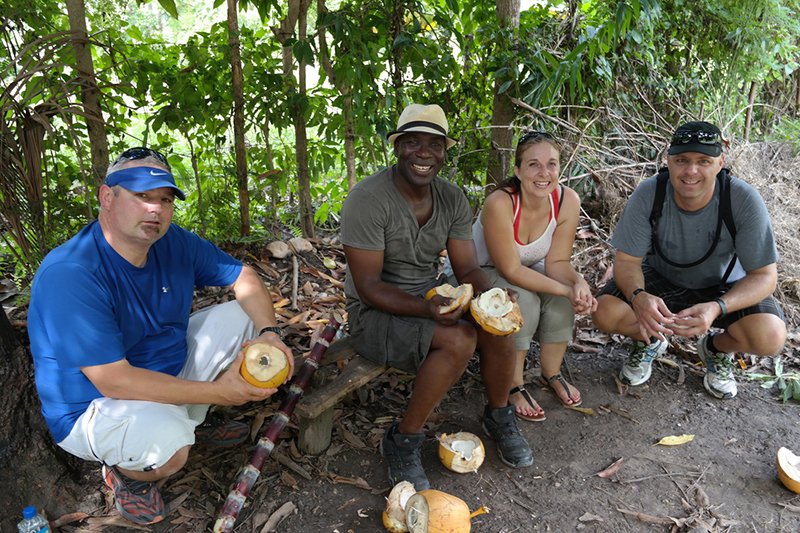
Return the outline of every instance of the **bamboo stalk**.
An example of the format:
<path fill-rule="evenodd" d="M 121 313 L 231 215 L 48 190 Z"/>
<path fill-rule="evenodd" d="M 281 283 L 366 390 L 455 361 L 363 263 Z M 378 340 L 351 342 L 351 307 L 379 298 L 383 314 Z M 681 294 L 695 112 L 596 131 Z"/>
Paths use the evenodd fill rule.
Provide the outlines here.
<path fill-rule="evenodd" d="M 324 354 L 342 322 L 342 318 L 339 314 L 334 312 L 298 373 L 293 379 L 288 393 L 281 405 L 279 411 L 275 414 L 259 440 L 249 462 L 240 473 L 234 486 L 229 494 L 217 519 L 213 528 L 214 533 L 230 533 L 247 497 L 255 483 L 267 458 L 274 448 L 277 439 L 289 420 L 297 404 L 318 366 L 319 361 Z"/>

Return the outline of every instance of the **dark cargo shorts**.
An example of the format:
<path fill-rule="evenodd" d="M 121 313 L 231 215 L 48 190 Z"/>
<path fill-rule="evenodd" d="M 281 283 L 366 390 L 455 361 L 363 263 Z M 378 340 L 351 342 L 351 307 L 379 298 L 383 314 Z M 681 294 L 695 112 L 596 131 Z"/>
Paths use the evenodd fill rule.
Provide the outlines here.
<path fill-rule="evenodd" d="M 734 284 L 728 284 L 723 287 L 716 286 L 702 289 L 688 289 L 675 285 L 661 275 L 647 264 L 643 264 L 642 268 L 645 279 L 645 292 L 660 297 L 674 314 L 699 303 L 713 301 L 732 288 Z M 726 317 L 717 318 L 711 326 L 726 330 L 730 325 L 744 317 L 754 314 L 766 313 L 775 315 L 785 321 L 785 316 L 777 300 L 771 295 L 758 303 L 748 308 L 730 312 Z M 627 302 L 627 298 L 620 292 L 613 279 L 598 292 L 597 297 L 608 294 Z"/>

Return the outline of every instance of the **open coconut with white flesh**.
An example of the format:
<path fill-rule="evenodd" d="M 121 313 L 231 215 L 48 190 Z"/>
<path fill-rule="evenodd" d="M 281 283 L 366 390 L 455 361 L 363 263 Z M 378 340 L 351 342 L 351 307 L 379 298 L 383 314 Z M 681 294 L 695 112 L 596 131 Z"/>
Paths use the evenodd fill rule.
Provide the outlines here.
<path fill-rule="evenodd" d="M 792 451 L 782 446 L 777 453 L 777 468 L 779 477 L 782 483 L 790 490 L 800 495 L 800 456 L 795 455 Z"/>
<path fill-rule="evenodd" d="M 511 300 L 507 292 L 500 288 L 492 288 L 474 298 L 470 304 L 471 312 L 477 323 L 486 331 L 495 335 L 502 336 L 513 334 L 519 330 L 523 322 L 523 318 L 518 303 Z"/>
<path fill-rule="evenodd" d="M 290 366 L 287 356 L 283 351 L 268 343 L 253 343 L 244 348 L 244 358 L 241 365 L 240 372 L 244 379 L 253 385 L 263 388 L 274 388 L 284 383 L 290 370 Z"/>
<path fill-rule="evenodd" d="M 476 472 L 485 460 L 485 449 L 481 440 L 474 434 L 467 432 L 459 432 L 454 434 L 444 434 L 438 438 L 439 442 L 439 456 L 444 466 L 453 471 L 459 473 Z"/>
<path fill-rule="evenodd" d="M 382 515 L 384 527 L 392 533 L 407 533 L 409 530 L 406 521 L 405 511 L 408 499 L 416 493 L 413 485 L 407 481 L 400 481 L 392 489 L 387 499 L 387 505 Z"/>
<path fill-rule="evenodd" d="M 473 296 L 473 285 L 468 283 L 454 287 L 448 284 L 444 284 L 433 288 L 426 294 L 425 299 L 429 300 L 435 295 L 440 295 L 444 297 L 452 298 L 454 300 L 449 304 L 440 306 L 440 314 L 446 314 L 460 308 L 465 312 Z"/>

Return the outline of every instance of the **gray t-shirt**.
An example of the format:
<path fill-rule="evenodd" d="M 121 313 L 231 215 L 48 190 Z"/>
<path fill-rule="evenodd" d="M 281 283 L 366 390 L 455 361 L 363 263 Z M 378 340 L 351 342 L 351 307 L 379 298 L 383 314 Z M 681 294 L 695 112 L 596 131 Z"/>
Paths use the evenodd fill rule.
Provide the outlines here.
<path fill-rule="evenodd" d="M 433 200 L 433 214 L 423 227 L 419 227 L 415 215 L 398 190 L 392 178 L 394 167 L 389 167 L 362 180 L 349 193 L 342 208 L 341 231 L 342 243 L 353 248 L 375 251 L 384 251 L 384 261 L 381 279 L 415 296 L 422 296 L 436 284 L 439 253 L 444 250 L 448 239 L 472 240 L 472 213 L 465 195 L 457 186 L 439 177 L 435 178 L 431 185 Z M 360 302 L 348 267 L 345 289 L 348 310 L 354 302 Z"/>
<path fill-rule="evenodd" d="M 711 256 L 701 264 L 690 268 L 675 267 L 665 262 L 652 248 L 652 231 L 649 221 L 656 190 L 656 178 L 652 177 L 640 183 L 631 196 L 617 224 L 611 243 L 619 250 L 629 255 L 641 258 L 663 276 L 678 286 L 691 289 L 707 288 L 718 285 L 724 275 L 734 252 L 734 243 L 724 223 L 720 233 L 720 240 Z M 752 186 L 737 178 L 731 178 L 731 206 L 736 233 L 735 250 L 738 260 L 727 282 L 732 283 L 744 277 L 746 271 L 754 270 L 776 262 L 778 258 L 773 232 L 766 205 L 758 192 Z M 667 183 L 666 198 L 658 227 L 659 243 L 662 253 L 673 262 L 687 264 L 701 259 L 712 246 L 717 225 L 720 201 L 718 182 L 709 205 L 697 211 L 690 212 L 680 209 L 674 199 L 674 191 L 671 183 Z"/>

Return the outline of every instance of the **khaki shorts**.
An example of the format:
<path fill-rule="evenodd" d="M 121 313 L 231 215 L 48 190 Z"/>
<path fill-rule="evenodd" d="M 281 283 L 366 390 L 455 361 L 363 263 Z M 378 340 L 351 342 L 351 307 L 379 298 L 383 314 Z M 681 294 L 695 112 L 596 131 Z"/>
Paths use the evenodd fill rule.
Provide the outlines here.
<path fill-rule="evenodd" d="M 65 439 L 57 444 L 64 450 L 80 458 L 117 466 L 127 470 L 148 471 L 162 466 L 183 447 L 193 445 L 195 441 L 194 431 L 196 426 L 203 422 L 210 406 L 197 404 L 185 405 L 164 404 L 155 402 L 98 398 L 92 402 Z M 188 358 L 178 377 L 195 381 L 211 381 L 229 366 L 240 350 L 242 342 L 256 337 L 255 327 L 236 300 L 207 308 L 191 314 L 187 332 Z"/>
<path fill-rule="evenodd" d="M 488 266 L 481 267 L 488 276 L 494 287 L 507 288 L 514 290 L 518 293 L 518 302 L 523 318 L 523 324 L 520 330 L 515 335 L 515 342 L 517 351 L 527 351 L 531 344 L 532 338 L 543 344 L 566 342 L 572 341 L 575 314 L 570 301 L 565 297 L 530 291 L 512 284 L 502 277 L 495 267 Z"/>

